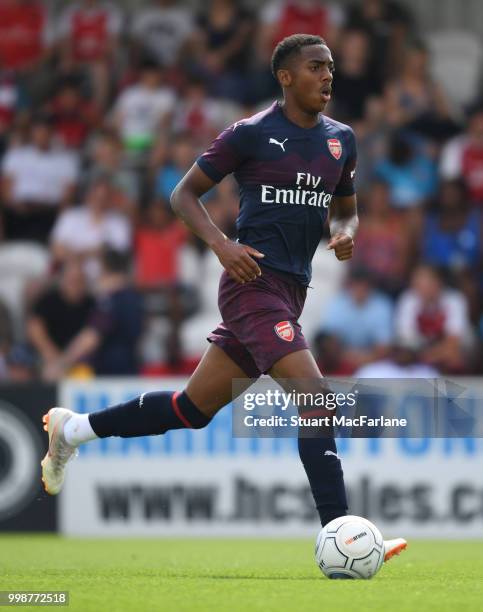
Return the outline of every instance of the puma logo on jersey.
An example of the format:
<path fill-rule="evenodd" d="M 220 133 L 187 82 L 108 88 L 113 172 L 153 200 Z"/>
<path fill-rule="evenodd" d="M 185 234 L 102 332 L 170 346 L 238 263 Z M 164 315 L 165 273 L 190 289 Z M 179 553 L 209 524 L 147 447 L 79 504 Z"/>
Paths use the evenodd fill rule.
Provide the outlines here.
<path fill-rule="evenodd" d="M 332 451 L 331 450 L 327 450 L 324 452 L 324 456 L 328 456 L 332 455 L 339 459 L 338 455 Z"/>
<path fill-rule="evenodd" d="M 289 139 L 287 138 L 281 142 L 278 141 L 274 138 L 270 138 L 269 140 L 269 144 L 275 144 L 281 147 L 284 152 L 285 152 L 284 143 Z"/>

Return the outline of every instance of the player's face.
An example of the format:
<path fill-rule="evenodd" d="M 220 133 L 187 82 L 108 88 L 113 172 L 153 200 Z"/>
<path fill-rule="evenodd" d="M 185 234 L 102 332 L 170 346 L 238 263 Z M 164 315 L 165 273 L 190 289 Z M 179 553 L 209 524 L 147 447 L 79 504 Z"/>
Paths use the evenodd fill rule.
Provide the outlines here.
<path fill-rule="evenodd" d="M 330 99 L 332 87 L 334 64 L 331 53 L 327 46 L 323 45 L 311 45 L 302 48 L 299 55 L 295 59 L 292 69 L 290 70 L 291 80 L 290 86 L 294 97 L 302 109 L 308 112 L 318 113 L 324 111 Z"/>

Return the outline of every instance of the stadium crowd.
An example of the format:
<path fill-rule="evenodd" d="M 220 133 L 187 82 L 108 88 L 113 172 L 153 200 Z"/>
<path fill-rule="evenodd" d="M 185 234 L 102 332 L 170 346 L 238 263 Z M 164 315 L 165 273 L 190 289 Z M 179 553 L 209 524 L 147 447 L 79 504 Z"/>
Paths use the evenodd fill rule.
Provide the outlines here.
<path fill-rule="evenodd" d="M 483 99 L 477 89 L 468 100 L 458 100 L 430 74 L 435 58 L 403 3 L 381 0 L 358 0 L 346 5 L 314 0 L 272 0 L 262 3 L 220 0 L 190 4 L 168 0 L 139 3 L 128 12 L 118 3 L 84 0 L 69 3 L 52 13 L 38 0 L 2 0 L 0 7 L 0 165 L 1 169 L 0 252 L 0 379 L 22 381 L 39 377 L 53 381 L 65 375 L 187 373 L 196 366 L 196 357 L 185 354 L 180 331 L 186 320 L 203 306 L 200 296 L 201 275 L 186 281 L 180 261 L 183 249 L 189 248 L 201 259 L 207 249 L 173 217 L 168 198 L 179 179 L 214 137 L 228 125 L 265 107 L 281 93 L 270 71 L 270 54 L 279 39 L 296 32 L 319 34 L 326 39 L 335 57 L 334 90 L 328 114 L 354 127 L 358 144 L 357 183 L 360 217 L 355 253 L 342 288 L 321 308 L 319 332 L 311 339 L 324 374 L 418 375 L 482 373 L 483 319 L 482 315 Z M 234 181 L 225 180 L 203 201 L 216 223 L 233 238 L 238 204 Z M 149 321 L 155 317 L 164 321 L 163 350 L 153 357 L 145 341 Z"/>

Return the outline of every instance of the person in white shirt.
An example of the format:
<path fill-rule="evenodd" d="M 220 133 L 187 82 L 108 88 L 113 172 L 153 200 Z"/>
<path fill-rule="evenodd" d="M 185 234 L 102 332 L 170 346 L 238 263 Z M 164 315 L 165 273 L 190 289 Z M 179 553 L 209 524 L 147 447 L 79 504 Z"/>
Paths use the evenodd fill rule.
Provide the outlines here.
<path fill-rule="evenodd" d="M 39 116 L 34 121 L 31 131 L 30 144 L 10 148 L 3 159 L 2 168 L 2 199 L 4 204 L 3 221 L 5 238 L 13 240 L 30 240 L 46 242 L 59 211 L 71 203 L 78 178 L 78 164 L 75 154 L 53 146 L 51 122 L 44 116 Z"/>
<path fill-rule="evenodd" d="M 161 71 L 155 63 L 146 61 L 142 66 L 138 83 L 125 89 L 120 95 L 115 105 L 114 112 L 114 123 L 120 134 L 126 149 L 131 152 L 143 153 L 153 145 L 162 126 L 166 124 L 175 104 L 175 96 L 172 89 L 161 85 Z"/>
<path fill-rule="evenodd" d="M 51 248 L 54 262 L 61 263 L 73 255 L 79 256 L 84 260 L 86 273 L 91 281 L 95 280 L 99 273 L 99 256 L 103 248 L 107 246 L 117 251 L 127 251 L 131 244 L 131 228 L 126 215 L 111 209 L 113 185 L 110 176 L 105 174 L 100 174 L 93 181 L 86 195 L 86 203 L 66 211 L 60 216 L 53 229 L 51 239 Z"/>

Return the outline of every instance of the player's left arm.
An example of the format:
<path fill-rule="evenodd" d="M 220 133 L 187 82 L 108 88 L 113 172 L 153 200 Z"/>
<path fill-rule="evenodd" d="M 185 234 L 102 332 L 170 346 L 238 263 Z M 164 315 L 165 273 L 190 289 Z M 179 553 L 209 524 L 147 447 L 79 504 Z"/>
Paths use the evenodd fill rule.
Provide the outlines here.
<path fill-rule="evenodd" d="M 357 154 L 355 136 L 353 130 L 347 126 L 344 135 L 343 144 L 346 156 L 341 175 L 329 206 L 328 219 L 331 237 L 327 248 L 334 250 L 336 256 L 340 261 L 352 258 L 354 244 L 353 240 L 358 227 L 357 202 L 354 183 L 354 178 L 357 159 Z"/>
<path fill-rule="evenodd" d="M 329 207 L 329 214 L 328 219 L 331 237 L 327 247 L 330 250 L 334 250 L 336 256 L 340 261 L 352 258 L 354 244 L 353 240 L 358 227 L 357 203 L 356 194 L 345 196 L 334 196 Z"/>

